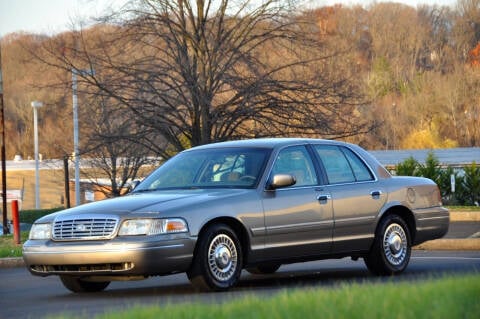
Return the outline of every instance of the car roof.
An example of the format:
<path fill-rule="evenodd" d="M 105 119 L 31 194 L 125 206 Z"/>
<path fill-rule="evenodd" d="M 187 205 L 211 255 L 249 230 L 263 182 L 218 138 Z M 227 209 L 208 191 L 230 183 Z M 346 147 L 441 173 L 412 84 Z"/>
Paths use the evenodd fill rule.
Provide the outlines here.
<path fill-rule="evenodd" d="M 191 150 L 206 149 L 222 147 L 248 147 L 269 148 L 273 148 L 285 146 L 290 145 L 300 144 L 319 143 L 329 143 L 339 145 L 347 145 L 347 143 L 337 141 L 321 139 L 303 138 L 260 138 L 258 139 L 239 140 L 233 141 L 221 142 L 203 145 L 192 148 Z"/>
<path fill-rule="evenodd" d="M 221 147 L 229 147 L 234 148 L 249 147 L 273 149 L 280 148 L 291 145 L 314 144 L 320 143 L 341 146 L 346 146 L 351 149 L 360 154 L 363 159 L 368 163 L 372 170 L 376 172 L 377 177 L 386 178 L 390 178 L 391 176 L 385 168 L 369 153 L 359 146 L 350 143 L 332 140 L 307 138 L 261 138 L 257 139 L 250 139 L 215 143 L 194 147 L 183 152 L 188 152 L 194 150 L 204 150 L 213 149 Z"/>

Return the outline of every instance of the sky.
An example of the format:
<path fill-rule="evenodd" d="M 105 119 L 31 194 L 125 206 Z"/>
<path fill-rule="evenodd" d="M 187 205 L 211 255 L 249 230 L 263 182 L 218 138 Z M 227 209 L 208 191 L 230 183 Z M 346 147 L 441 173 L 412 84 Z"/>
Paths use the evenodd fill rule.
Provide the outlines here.
<path fill-rule="evenodd" d="M 35 33 L 51 35 L 62 31 L 71 30 L 72 22 L 78 21 L 78 18 L 88 19 L 93 16 L 98 16 L 110 8 L 119 7 L 128 0 L 0 0 L 0 37 L 9 33 L 22 31 L 31 33 Z M 415 7 L 419 4 L 429 4 L 448 5 L 452 6 L 458 1 L 454 0 L 392 0 L 390 1 L 401 2 Z M 309 0 L 310 2 L 320 5 L 330 5 L 336 3 L 342 3 L 347 5 L 356 4 L 362 4 L 367 5 L 373 1 L 367 0 Z M 376 2 L 381 2 L 384 0 L 376 0 Z"/>
<path fill-rule="evenodd" d="M 0 37 L 12 32 L 18 32 L 23 31 L 31 33 L 40 33 L 49 35 L 71 29 L 72 22 L 78 21 L 78 17 L 87 19 L 93 16 L 99 16 L 109 8 L 121 5 L 127 0 L 0 0 Z"/>

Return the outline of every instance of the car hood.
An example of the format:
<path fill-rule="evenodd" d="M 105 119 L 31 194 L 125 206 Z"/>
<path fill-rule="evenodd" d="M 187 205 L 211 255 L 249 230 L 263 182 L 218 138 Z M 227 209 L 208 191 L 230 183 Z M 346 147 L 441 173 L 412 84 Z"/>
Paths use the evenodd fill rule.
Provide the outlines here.
<path fill-rule="evenodd" d="M 107 215 L 116 215 L 126 217 L 132 215 L 138 217 L 142 214 L 161 213 L 188 206 L 193 207 L 202 203 L 208 202 L 252 192 L 252 189 L 216 189 L 212 190 L 206 189 L 195 189 L 193 190 L 183 190 L 157 191 L 133 193 L 124 196 L 86 204 L 54 213 L 41 218 L 36 222 L 50 222 L 57 216 L 62 215 L 62 217 L 71 216 L 98 214 Z"/>

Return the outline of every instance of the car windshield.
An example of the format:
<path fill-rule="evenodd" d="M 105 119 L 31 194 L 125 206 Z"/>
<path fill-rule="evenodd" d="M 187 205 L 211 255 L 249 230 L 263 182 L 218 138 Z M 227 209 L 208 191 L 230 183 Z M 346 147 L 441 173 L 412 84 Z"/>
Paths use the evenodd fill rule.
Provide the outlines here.
<path fill-rule="evenodd" d="M 222 148 L 220 149 L 211 149 L 187 151 L 179 154 L 165 163 L 150 175 L 135 188 L 134 192 L 154 190 L 183 189 L 202 188 L 252 188 L 256 187 L 265 166 L 270 150 L 266 149 L 253 148 Z"/>

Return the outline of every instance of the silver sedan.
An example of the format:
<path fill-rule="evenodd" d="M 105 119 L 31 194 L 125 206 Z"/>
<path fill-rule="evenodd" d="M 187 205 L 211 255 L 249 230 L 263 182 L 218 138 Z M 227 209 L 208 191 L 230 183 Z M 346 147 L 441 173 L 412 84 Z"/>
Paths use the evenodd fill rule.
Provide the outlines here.
<path fill-rule="evenodd" d="M 259 139 L 219 143 L 196 147 L 178 154 L 153 172 L 126 196 L 83 205 L 43 217 L 36 221 L 24 246 L 24 260 L 31 274 L 41 276 L 58 275 L 65 287 L 75 292 L 101 291 L 112 281 L 143 279 L 149 276 L 186 272 L 193 285 L 201 290 L 225 290 L 237 284 L 243 268 L 253 273 L 274 273 L 282 264 L 341 257 L 363 258 L 368 269 L 379 275 L 400 274 L 408 265 L 412 246 L 428 240 L 442 237 L 448 231 L 449 213 L 442 205 L 438 186 L 429 179 L 413 177 L 393 177 L 368 153 L 356 145 L 333 141 L 309 139 Z"/>

